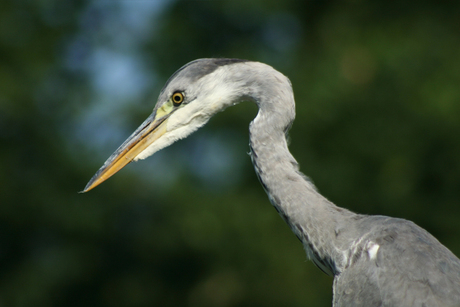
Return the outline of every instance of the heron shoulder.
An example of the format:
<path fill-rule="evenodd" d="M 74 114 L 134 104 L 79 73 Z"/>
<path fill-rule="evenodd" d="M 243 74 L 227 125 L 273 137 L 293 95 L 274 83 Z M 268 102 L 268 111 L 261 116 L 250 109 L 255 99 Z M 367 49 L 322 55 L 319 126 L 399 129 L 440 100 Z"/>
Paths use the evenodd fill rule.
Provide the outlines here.
<path fill-rule="evenodd" d="M 367 230 L 360 238 L 354 241 L 350 247 L 350 253 L 346 267 L 336 278 L 334 285 L 334 300 L 337 305 L 353 302 L 354 306 L 375 306 L 368 302 L 381 302 L 375 305 L 392 306 L 449 306 L 460 301 L 460 261 L 434 237 L 411 221 L 381 216 L 369 216 L 361 219 L 357 224 L 358 229 Z"/>

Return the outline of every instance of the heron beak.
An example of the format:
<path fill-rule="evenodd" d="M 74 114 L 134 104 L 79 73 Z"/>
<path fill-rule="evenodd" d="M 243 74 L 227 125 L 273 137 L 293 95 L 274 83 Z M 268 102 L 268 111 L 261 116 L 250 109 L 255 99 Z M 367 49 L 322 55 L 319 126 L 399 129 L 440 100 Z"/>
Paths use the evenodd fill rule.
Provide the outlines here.
<path fill-rule="evenodd" d="M 133 160 L 143 151 L 163 135 L 166 131 L 167 122 L 172 110 L 167 110 L 167 112 L 162 108 L 148 117 L 124 143 L 111 155 L 100 169 L 96 173 L 87 184 L 82 193 L 87 192 L 100 184 L 116 173 Z"/>

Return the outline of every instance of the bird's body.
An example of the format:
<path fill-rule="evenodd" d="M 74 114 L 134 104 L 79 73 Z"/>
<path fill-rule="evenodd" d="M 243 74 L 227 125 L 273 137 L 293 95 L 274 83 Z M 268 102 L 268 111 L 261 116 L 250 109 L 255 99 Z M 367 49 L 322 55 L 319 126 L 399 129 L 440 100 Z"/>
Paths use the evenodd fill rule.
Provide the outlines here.
<path fill-rule="evenodd" d="M 291 84 L 286 77 L 271 67 L 261 63 L 231 59 L 203 59 L 191 62 L 176 72 L 167 83 L 161 93 L 153 113 L 135 132 L 107 161 L 88 184 L 84 191 L 89 190 L 112 175 L 132 160 L 142 159 L 188 135 L 206 123 L 215 113 L 241 101 L 253 101 L 259 106 L 259 112 L 250 126 L 250 139 L 251 157 L 257 174 L 272 204 L 303 244 L 308 257 L 324 272 L 335 277 L 333 306 L 460 306 L 460 260 L 426 231 L 410 221 L 382 216 L 369 216 L 357 214 L 336 206 L 320 194 L 309 180 L 299 170 L 297 162 L 288 150 L 286 135 L 295 117 L 295 104 Z"/>

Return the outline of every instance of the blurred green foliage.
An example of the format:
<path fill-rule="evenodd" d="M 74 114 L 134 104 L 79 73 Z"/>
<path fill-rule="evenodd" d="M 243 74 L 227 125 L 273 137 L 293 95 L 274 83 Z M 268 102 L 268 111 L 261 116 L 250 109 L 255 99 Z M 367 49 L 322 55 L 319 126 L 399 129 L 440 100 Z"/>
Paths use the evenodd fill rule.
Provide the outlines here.
<path fill-rule="evenodd" d="M 248 155 L 247 125 L 257 112 L 254 105 L 242 104 L 220 114 L 198 133 L 145 161 L 130 166 L 90 193 L 77 194 L 109 155 L 149 113 L 164 82 L 175 70 L 192 59 L 207 57 L 235 57 L 267 62 L 291 78 L 297 101 L 297 119 L 291 132 L 291 149 L 305 173 L 313 179 L 321 192 L 335 203 L 361 213 L 390 215 L 410 219 L 429 231 L 456 254 L 460 255 L 460 34 L 458 23 L 459 2 L 449 1 L 390 2 L 357 0 L 353 1 L 238 0 L 226 1 L 22 1 L 1 1 L 0 14 L 0 306 L 330 306 L 332 280 L 307 261 L 301 245 L 271 207 L 254 174 Z"/>

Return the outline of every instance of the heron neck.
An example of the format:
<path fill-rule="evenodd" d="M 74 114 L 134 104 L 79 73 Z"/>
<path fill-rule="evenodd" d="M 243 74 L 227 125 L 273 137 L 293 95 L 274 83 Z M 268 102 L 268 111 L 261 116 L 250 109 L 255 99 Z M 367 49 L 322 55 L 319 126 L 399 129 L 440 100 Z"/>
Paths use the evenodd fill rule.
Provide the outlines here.
<path fill-rule="evenodd" d="M 288 150 L 284 129 L 289 126 L 293 119 L 293 114 L 291 119 L 282 109 L 274 111 L 272 105 L 269 110 L 265 109 L 263 104 L 259 103 L 259 114 L 250 125 L 250 139 L 251 155 L 256 172 L 272 204 L 304 245 L 308 257 L 314 261 L 316 265 L 328 274 L 332 275 L 340 272 L 344 261 L 342 249 L 338 240 L 338 233 L 340 233 L 344 218 L 354 214 L 344 209 L 339 208 L 318 193 L 313 184 L 299 170 L 298 163 Z M 284 128 L 278 124 L 285 122 Z M 287 108 L 283 102 L 283 109 Z"/>

